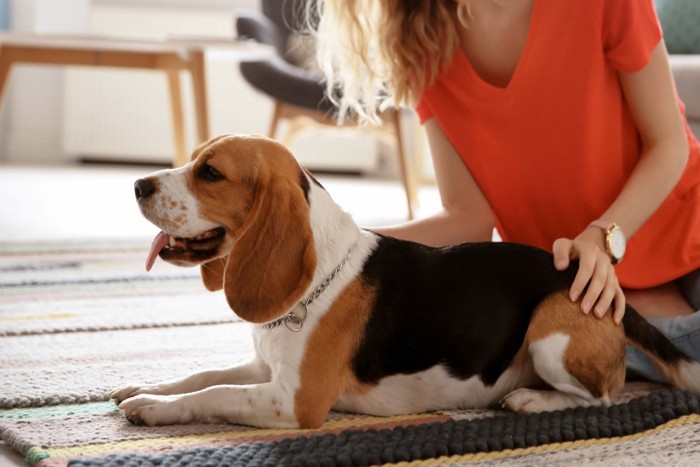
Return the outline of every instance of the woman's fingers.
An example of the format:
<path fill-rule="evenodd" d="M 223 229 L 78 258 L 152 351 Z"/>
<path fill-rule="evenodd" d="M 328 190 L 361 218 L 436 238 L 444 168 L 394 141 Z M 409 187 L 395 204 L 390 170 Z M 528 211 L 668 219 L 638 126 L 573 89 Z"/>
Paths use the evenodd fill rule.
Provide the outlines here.
<path fill-rule="evenodd" d="M 572 284 L 570 296 L 575 297 L 579 297 L 586 287 L 588 287 L 581 301 L 581 310 L 585 313 L 589 313 L 592 307 L 595 303 L 603 287 L 605 280 L 601 275 L 600 269 L 597 265 L 597 259 L 592 247 L 578 245 L 574 241 L 573 251 L 575 251 L 578 257 L 579 265 L 578 271 Z M 598 274 L 595 273 L 597 268 Z"/>
<path fill-rule="evenodd" d="M 602 318 L 613 304 L 617 293 L 618 285 L 616 276 L 612 265 L 610 265 L 605 268 L 607 269 L 605 283 L 593 310 L 595 316 Z"/>
<path fill-rule="evenodd" d="M 593 270 L 588 284 L 588 288 L 581 304 L 582 309 L 586 314 L 593 309 L 596 316 L 601 318 L 606 313 L 610 306 L 614 297 L 617 284 L 614 270 L 607 256 L 601 252 L 597 252 L 591 260 Z"/>
<path fill-rule="evenodd" d="M 595 316 L 602 318 L 613 305 L 614 307 L 613 319 L 618 324 L 622 321 L 625 306 L 624 295 L 619 285 L 615 271 L 608 256 L 604 253 L 594 244 L 579 240 L 572 240 L 563 238 L 555 241 L 553 247 L 555 266 L 558 270 L 565 269 L 573 258 L 579 262 L 578 270 L 569 292 L 570 299 L 575 302 L 585 289 L 585 293 L 581 300 L 581 312 L 588 314 L 593 310 Z"/>
<path fill-rule="evenodd" d="M 613 319 L 615 324 L 619 325 L 622 321 L 625 313 L 626 305 L 626 299 L 623 292 L 619 284 L 616 288 L 615 296 L 614 300 L 615 308 L 614 306 Z"/>
<path fill-rule="evenodd" d="M 553 245 L 553 252 L 555 264 L 556 269 L 560 270 L 564 270 L 568 267 L 570 263 L 571 251 L 572 240 L 564 238 L 560 238 L 555 241 Z"/>

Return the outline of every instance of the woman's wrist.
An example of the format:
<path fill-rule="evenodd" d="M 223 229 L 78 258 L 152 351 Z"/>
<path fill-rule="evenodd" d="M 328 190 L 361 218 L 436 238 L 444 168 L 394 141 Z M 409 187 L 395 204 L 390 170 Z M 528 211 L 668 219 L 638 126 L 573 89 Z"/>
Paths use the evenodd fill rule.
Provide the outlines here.
<path fill-rule="evenodd" d="M 621 228 L 615 223 L 608 221 L 599 219 L 589 224 L 587 230 L 593 229 L 602 232 L 603 243 L 603 247 L 602 251 L 606 254 L 611 261 L 613 265 L 618 264 L 624 257 L 626 249 L 626 238 Z"/>
<path fill-rule="evenodd" d="M 581 241 L 595 245 L 601 252 L 606 253 L 605 236 L 605 232 L 600 229 L 593 226 L 589 226 L 574 239 L 577 241 Z"/>

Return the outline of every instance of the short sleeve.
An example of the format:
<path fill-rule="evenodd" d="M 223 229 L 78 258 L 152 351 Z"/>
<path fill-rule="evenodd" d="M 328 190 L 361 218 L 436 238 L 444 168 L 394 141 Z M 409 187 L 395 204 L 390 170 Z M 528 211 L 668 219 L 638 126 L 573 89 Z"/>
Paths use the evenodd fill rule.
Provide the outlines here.
<path fill-rule="evenodd" d="M 653 0 L 603 0 L 602 20 L 603 24 L 603 37 L 605 53 L 607 59 L 615 69 L 625 72 L 633 72 L 641 70 L 648 64 L 651 54 L 661 39 L 662 33 L 654 5 Z"/>

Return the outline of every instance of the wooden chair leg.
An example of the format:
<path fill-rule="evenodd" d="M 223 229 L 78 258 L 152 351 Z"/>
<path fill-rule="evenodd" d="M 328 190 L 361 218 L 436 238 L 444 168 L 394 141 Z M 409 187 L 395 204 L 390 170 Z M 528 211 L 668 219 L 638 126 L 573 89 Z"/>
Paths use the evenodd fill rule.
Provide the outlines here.
<path fill-rule="evenodd" d="M 2 45 L 0 45 L 0 108 L 2 108 L 3 101 L 6 87 L 8 80 L 11 63 L 9 59 L 2 56 Z"/>
<path fill-rule="evenodd" d="M 192 77 L 195 110 L 197 122 L 197 134 L 198 140 L 195 146 L 207 141 L 211 136 L 209 130 L 208 106 L 206 88 L 206 82 L 205 59 L 203 52 L 197 52 L 191 54 L 190 63 L 190 70 Z"/>
<path fill-rule="evenodd" d="M 293 144 L 299 133 L 305 130 L 309 126 L 303 121 L 303 117 L 298 117 L 294 118 L 287 118 L 288 123 L 287 130 L 284 137 L 281 141 L 287 148 L 291 148 Z"/>
<path fill-rule="evenodd" d="M 275 138 L 280 121 L 285 120 L 287 123 L 285 134 L 280 138 L 276 138 L 279 142 L 290 149 L 298 133 L 306 128 L 304 121 L 305 119 L 303 115 L 299 115 L 297 111 L 292 107 L 279 101 L 276 101 L 270 130 L 268 134 L 271 138 Z"/>
<path fill-rule="evenodd" d="M 275 139 L 276 135 L 282 115 L 282 104 L 276 100 L 274 104 L 273 114 L 271 120 L 269 129 L 267 135 L 270 139 Z"/>
<path fill-rule="evenodd" d="M 393 126 L 393 131 L 395 138 L 396 148 L 399 159 L 399 163 L 402 181 L 406 196 L 408 208 L 408 215 L 409 219 L 414 219 L 416 211 L 418 207 L 417 184 L 417 180 L 414 171 L 414 167 L 404 146 L 402 136 L 399 111 L 391 111 L 391 122 Z"/>
<path fill-rule="evenodd" d="M 174 144 L 173 166 L 178 167 L 184 165 L 188 162 L 185 137 L 184 124 L 184 115 L 182 105 L 182 96 L 179 70 L 167 70 L 168 85 L 170 97 Z"/>

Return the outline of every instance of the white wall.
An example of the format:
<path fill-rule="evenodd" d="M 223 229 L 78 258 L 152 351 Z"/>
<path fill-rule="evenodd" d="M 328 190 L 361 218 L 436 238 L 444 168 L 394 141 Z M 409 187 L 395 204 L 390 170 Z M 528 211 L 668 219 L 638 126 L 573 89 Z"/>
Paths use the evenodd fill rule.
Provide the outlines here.
<path fill-rule="evenodd" d="M 60 153 L 63 132 L 62 125 L 63 103 L 62 99 L 63 81 L 63 73 L 58 69 L 48 69 L 36 66 L 16 67 L 11 71 L 5 96 L 5 100 L 0 118 L 0 161 L 44 159 L 49 155 L 63 159 L 64 155 Z M 22 32 L 55 33 L 75 33 L 84 32 L 87 26 L 88 18 L 89 0 L 13 0 L 11 4 L 11 30 Z"/>
<path fill-rule="evenodd" d="M 259 4 L 259 0 L 92 0 L 92 3 L 97 6 L 105 5 L 139 7 L 155 7 L 178 8 L 185 8 L 203 10 L 201 9 L 224 10 L 228 10 L 238 7 L 245 7 L 256 8 Z"/>
<path fill-rule="evenodd" d="M 0 161 L 21 162 L 51 162 L 72 161 L 79 157 L 164 162 L 171 160 L 173 147 L 167 84 L 162 73 L 79 67 L 22 67 L 12 72 L 6 101 L 0 117 Z M 233 36 L 232 12 L 236 7 L 257 8 L 258 0 L 13 0 L 13 30 L 47 32 L 83 32 L 97 34 L 178 35 Z M 214 56 L 207 59 L 210 129 L 211 133 L 267 133 L 273 102 L 251 88 L 239 75 L 237 63 L 229 58 L 221 59 Z M 397 175 L 396 159 L 390 147 L 380 146 L 365 137 L 351 139 L 329 135 L 305 134 L 292 149 L 300 160 L 310 167 L 353 170 L 352 164 L 359 164 L 359 170 L 376 170 L 377 153 L 383 153 L 384 164 L 380 166 L 380 172 Z M 195 140 L 190 77 L 183 73 L 183 93 L 189 148 Z M 418 154 L 423 153 L 422 131 L 417 127 L 415 117 L 406 115 L 405 143 Z M 97 93 L 105 110 L 98 115 L 85 111 L 92 96 L 81 92 L 81 86 L 88 82 L 105 91 Z M 146 107 L 130 89 L 146 90 L 152 98 Z M 108 111 L 121 112 L 117 130 L 105 114 Z M 82 127 L 81 121 L 91 123 L 89 131 Z M 419 156 L 419 162 L 425 165 L 426 159 Z M 80 117 L 63 120 L 67 115 Z M 127 140 L 138 135 L 138 141 Z"/>
<path fill-rule="evenodd" d="M 232 35 L 232 10 L 237 7 L 253 8 L 258 4 L 257 0 L 47 0 L 13 0 L 11 6 L 11 31 L 44 33 L 149 34 L 160 33 L 167 34 Z M 65 91 L 71 84 L 66 75 L 78 73 L 104 73 L 106 86 L 114 83 L 115 71 L 90 69 L 81 67 L 60 67 L 29 65 L 14 66 L 9 77 L 7 90 L 0 114 L 0 161 L 19 162 L 68 161 L 87 154 L 76 154 L 65 139 L 63 116 L 66 110 Z M 228 131 L 238 123 L 247 131 L 252 130 L 250 123 L 256 120 L 242 110 L 238 114 L 222 107 L 228 96 L 210 96 L 210 119 L 212 133 L 221 132 L 224 127 Z M 170 109 L 164 77 L 158 72 L 144 72 L 146 86 L 155 84 L 157 92 L 163 92 L 162 112 L 168 125 L 157 137 L 172 139 L 169 116 Z M 236 72 L 235 65 L 229 60 L 226 64 L 219 61 L 208 63 L 208 82 L 230 78 Z M 167 148 L 149 155 L 170 161 L 172 150 Z M 187 105 L 191 108 L 191 88 L 182 86 Z M 259 127 L 265 128 L 267 115 L 259 115 Z M 146 146 L 143 153 L 148 157 L 150 148 Z M 128 77 L 124 83 L 126 89 L 131 84 Z M 259 106 L 271 105 L 262 99 Z M 190 118 L 190 129 L 195 125 Z"/>
<path fill-rule="evenodd" d="M 91 158 L 169 162 L 174 151 L 166 74 L 159 72 L 72 67 L 66 73 L 66 139 L 63 147 L 70 153 Z M 233 18 L 231 10 L 152 7 L 133 7 L 123 2 L 113 3 L 95 3 L 91 10 L 89 32 L 112 35 L 163 37 L 167 35 L 233 38 Z M 266 130 L 272 107 L 270 100 L 252 91 L 239 75 L 236 56 L 208 53 L 206 57 L 207 87 L 211 135 L 236 132 L 259 133 Z M 196 145 L 194 115 L 191 80 L 187 73 L 181 73 L 187 138 L 187 147 L 191 149 Z"/>

